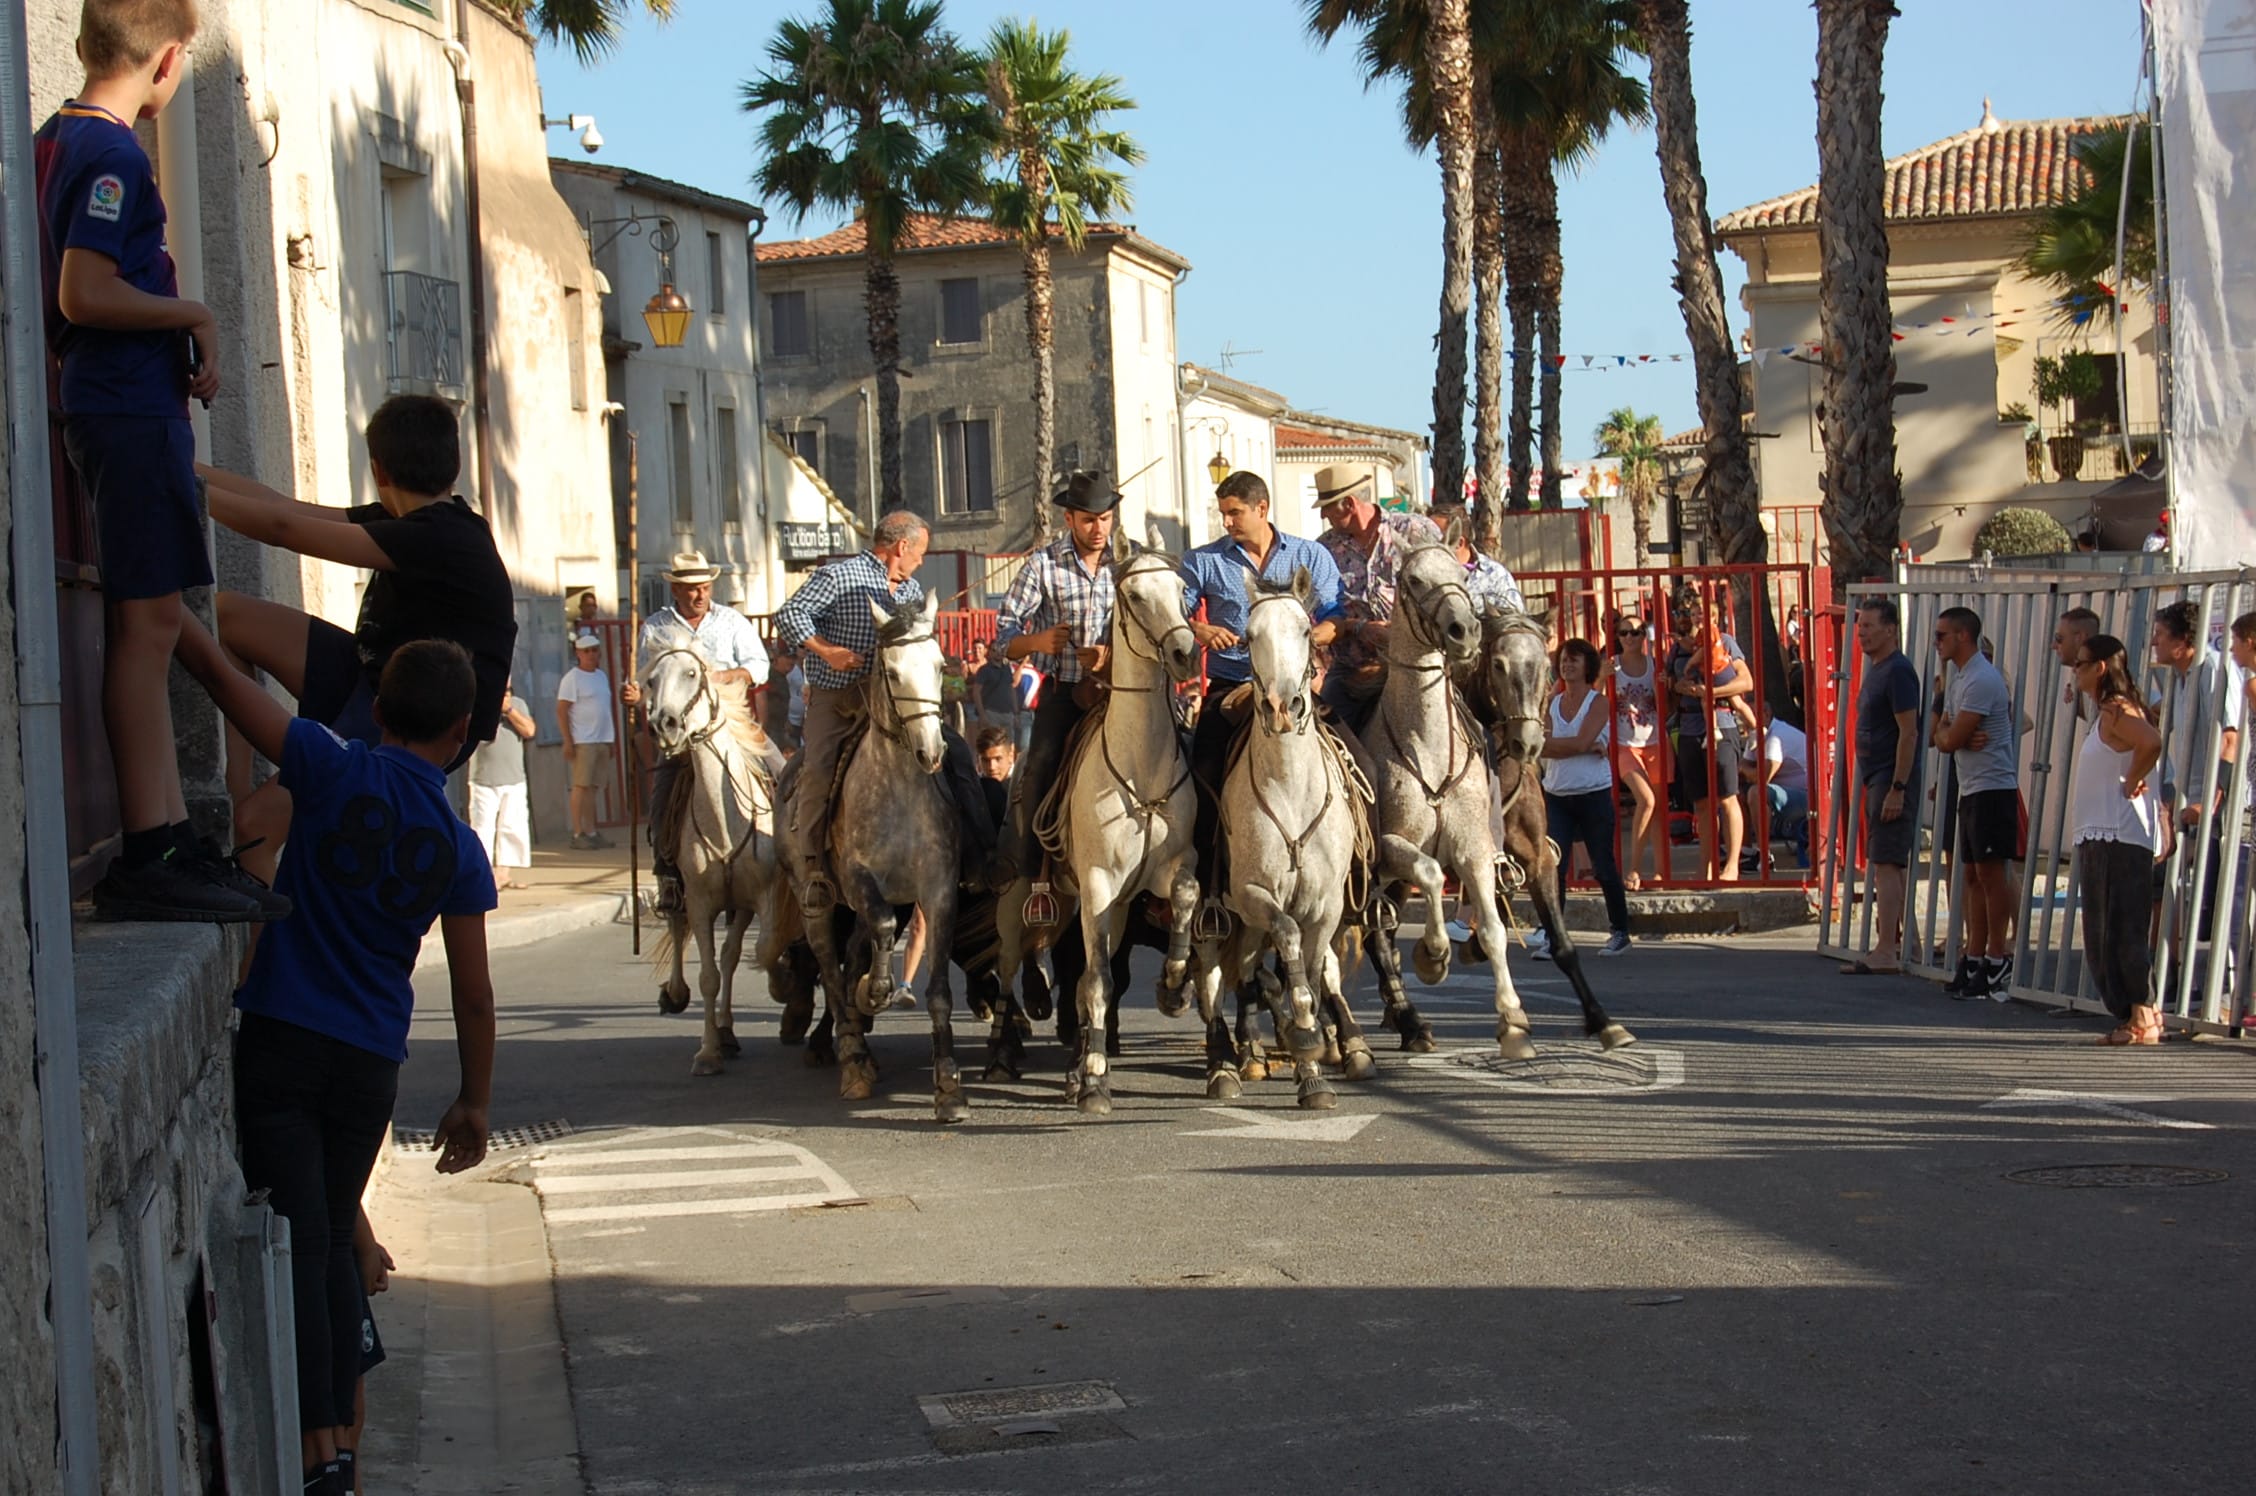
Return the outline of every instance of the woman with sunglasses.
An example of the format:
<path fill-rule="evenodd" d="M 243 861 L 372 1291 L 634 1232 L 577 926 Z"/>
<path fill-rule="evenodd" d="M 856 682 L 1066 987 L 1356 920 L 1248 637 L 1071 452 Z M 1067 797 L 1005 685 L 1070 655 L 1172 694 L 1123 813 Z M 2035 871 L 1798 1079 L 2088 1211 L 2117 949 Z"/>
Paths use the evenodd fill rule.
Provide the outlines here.
<path fill-rule="evenodd" d="M 1614 703 L 1613 745 L 1618 776 L 1633 798 L 1623 879 L 1628 889 L 1640 889 L 1645 841 L 1651 831 L 1658 802 L 1663 748 L 1660 731 L 1658 665 L 1648 648 L 1647 626 L 1639 609 L 1627 609 L 1615 624 L 1615 644 L 1606 675 Z M 1654 838 L 1655 878 L 1666 881 L 1670 874 L 1668 837 L 1664 833 Z"/>
<path fill-rule="evenodd" d="M 2112 1047 L 2159 1044 L 2164 1026 L 2153 999 L 2149 932 L 2154 900 L 2153 868 L 2158 848 L 2158 800 L 2147 778 L 2160 758 L 2162 741 L 2129 674 L 2126 647 L 2115 637 L 2096 633 L 2078 647 L 2072 665 L 2077 687 L 2096 703 L 2097 717 L 2078 745 L 2073 771 L 2070 808 L 2080 890 L 2083 950 L 2092 981 L 2118 1025 L 2099 1042 Z"/>

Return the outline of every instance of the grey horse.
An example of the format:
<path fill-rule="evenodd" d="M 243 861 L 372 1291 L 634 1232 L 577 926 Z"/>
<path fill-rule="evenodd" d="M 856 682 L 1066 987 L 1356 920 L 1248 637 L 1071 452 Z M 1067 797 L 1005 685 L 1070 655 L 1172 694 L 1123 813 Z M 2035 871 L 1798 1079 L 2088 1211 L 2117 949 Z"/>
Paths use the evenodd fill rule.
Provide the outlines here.
<path fill-rule="evenodd" d="M 866 1040 L 870 1019 L 894 997 L 893 959 L 904 913 L 911 905 L 923 909 L 932 952 L 953 950 L 958 901 L 958 811 L 938 777 L 945 755 L 941 713 L 944 657 L 933 628 L 938 598 L 889 611 L 871 602 L 879 633 L 866 688 L 868 729 L 848 760 L 839 782 L 832 851 L 842 901 L 856 918 L 843 951 L 836 919 L 807 920 L 805 934 L 815 956 L 837 1038 L 841 1098 L 862 1101 L 874 1093 L 877 1071 Z M 924 995 L 932 1026 L 936 1118 L 945 1124 L 969 1116 L 953 1045 L 951 961 L 935 957 Z M 800 783 L 797 794 L 823 794 L 829 787 Z"/>

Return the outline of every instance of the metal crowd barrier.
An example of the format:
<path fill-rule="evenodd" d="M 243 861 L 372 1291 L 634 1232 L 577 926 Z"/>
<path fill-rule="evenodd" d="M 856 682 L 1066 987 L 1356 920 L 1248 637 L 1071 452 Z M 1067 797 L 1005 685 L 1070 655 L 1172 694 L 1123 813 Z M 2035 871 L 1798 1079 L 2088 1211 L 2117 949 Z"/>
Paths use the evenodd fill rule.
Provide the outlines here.
<path fill-rule="evenodd" d="M 2068 673 L 2052 650 L 2053 625 L 2070 608 L 2087 607 L 2100 618 L 2099 631 L 2122 639 L 2141 691 L 2168 697 L 2171 708 L 2159 722 L 2166 759 L 2182 765 L 2178 803 L 2200 805 L 2198 825 L 2180 832 L 2161 868 L 2153 992 L 2173 1027 L 2215 1033 L 2232 1033 L 2256 1003 L 2256 935 L 2249 914 L 2251 838 L 2246 808 L 2251 749 L 2244 733 L 2235 763 L 2221 764 L 2224 692 L 2242 689 L 2235 670 L 2219 671 L 2219 699 L 2199 722 L 2185 722 L 2191 693 L 2165 693 L 2150 651 L 2154 613 L 2179 600 L 2193 603 L 2202 647 L 2229 654 L 2231 620 L 2256 608 L 2256 568 L 2161 575 L 2131 566 L 2114 575 L 1947 564 L 1899 566 L 1894 581 L 1851 586 L 1849 608 L 1831 620 L 1843 639 L 1834 680 L 1830 809 L 1819 859 L 1820 951 L 1846 960 L 1871 948 L 1875 908 L 1864 859 L 1865 830 L 1853 776 L 1854 717 L 1864 662 L 1850 631 L 1858 599 L 1890 598 L 1901 613 L 1903 647 L 1922 675 L 1922 790 L 1914 804 L 1915 848 L 1907 879 L 1902 962 L 1907 969 L 1940 981 L 1954 970 L 1960 951 L 1959 867 L 1940 833 L 1948 759 L 1927 740 L 1932 707 L 1951 674 L 1933 655 L 1932 630 L 1944 609 L 1968 606 L 1981 616 L 1993 659 L 2012 690 L 2021 731 L 2017 748 L 2028 827 L 2013 940 L 2012 997 L 2049 1006 L 2104 1013 L 2084 965 L 2069 783 L 2082 720 Z M 2216 846 L 2217 890 L 2209 888 L 2211 846 Z"/>

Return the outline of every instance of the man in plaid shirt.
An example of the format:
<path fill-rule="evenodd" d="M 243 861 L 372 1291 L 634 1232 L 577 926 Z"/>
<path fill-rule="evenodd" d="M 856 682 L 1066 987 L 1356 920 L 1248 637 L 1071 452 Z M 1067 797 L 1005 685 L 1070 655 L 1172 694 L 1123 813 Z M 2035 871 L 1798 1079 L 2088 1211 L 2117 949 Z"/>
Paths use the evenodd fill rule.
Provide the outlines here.
<path fill-rule="evenodd" d="M 1375 501 L 1375 480 L 1370 471 L 1336 464 L 1319 470 L 1315 477 L 1319 513 L 1329 524 L 1317 541 L 1332 556 L 1340 574 L 1343 607 L 1337 638 L 1331 649 L 1321 699 L 1337 723 L 1359 738 L 1376 706 L 1384 679 L 1387 628 L 1395 603 L 1398 571 L 1403 551 L 1420 536 L 1439 542 L 1441 534 L 1425 516 L 1381 512 Z"/>
<path fill-rule="evenodd" d="M 1065 512 L 1065 533 L 1028 557 L 998 613 L 996 644 L 1010 661 L 1028 661 L 1049 678 L 1035 712 L 1029 744 L 1014 775 L 1009 853 L 1019 869 L 1035 872 L 1042 853 L 1032 827 L 1037 802 L 1060 770 L 1064 747 L 1072 730 L 1094 703 L 1093 689 L 1085 685 L 1105 666 L 1115 591 L 1108 553 L 1121 494 L 1089 473 L 1076 472 L 1053 502 Z"/>

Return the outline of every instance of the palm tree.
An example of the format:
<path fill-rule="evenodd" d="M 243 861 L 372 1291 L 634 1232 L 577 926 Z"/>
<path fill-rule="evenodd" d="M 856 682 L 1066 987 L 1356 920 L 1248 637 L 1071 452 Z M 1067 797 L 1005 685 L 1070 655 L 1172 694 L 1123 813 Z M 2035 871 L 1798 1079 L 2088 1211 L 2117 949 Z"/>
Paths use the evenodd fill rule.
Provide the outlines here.
<path fill-rule="evenodd" d="M 1819 301 L 1824 386 L 1821 428 L 1825 457 L 1822 513 L 1831 540 L 1837 573 L 1845 582 L 1884 575 L 1899 540 L 1902 502 L 1893 424 L 1895 365 L 1888 284 L 1889 247 L 1884 220 L 1884 161 L 1881 145 L 1882 58 L 1893 7 L 1887 0 L 1818 0 L 1817 136 L 1820 167 L 1818 215 Z"/>
<path fill-rule="evenodd" d="M 1639 0 L 1640 29 L 1650 63 L 1650 87 L 1660 175 L 1671 218 L 1676 256 L 1675 284 L 1692 354 L 1698 408 L 1706 435 L 1701 482 L 1708 502 L 1712 534 L 1725 561 L 1735 564 L 1762 563 L 1769 556 L 1744 423 L 1745 404 L 1737 350 L 1731 335 L 1707 203 L 1690 69 L 1689 0 Z"/>
<path fill-rule="evenodd" d="M 741 107 L 758 115 L 762 154 L 755 181 L 762 194 L 785 203 L 802 219 L 817 207 L 852 212 L 866 232 L 864 302 L 876 381 L 881 509 L 904 505 L 899 411 L 900 285 L 893 258 L 914 215 L 952 216 L 980 197 L 990 136 L 982 95 L 985 83 L 981 62 L 942 27 L 940 0 L 827 0 L 827 8 L 813 20 L 784 20 L 767 45 L 769 70 L 741 86 Z"/>
<path fill-rule="evenodd" d="M 616 47 L 628 17 L 639 10 L 662 23 L 673 18 L 677 0 L 502 0 L 511 17 L 541 40 L 561 42 L 570 46 L 580 64 L 593 64 Z"/>
<path fill-rule="evenodd" d="M 1497 555 L 1501 544 L 1501 514 L 1506 488 L 1502 425 L 1503 331 L 1501 302 L 1504 276 L 1504 234 L 1501 193 L 1501 158 L 1489 89 L 1475 90 L 1476 117 L 1473 256 L 1476 299 L 1474 377 L 1475 546 L 1485 554 Z"/>
<path fill-rule="evenodd" d="M 1036 362 L 1035 415 L 1037 484 L 1055 481 L 1054 301 L 1049 257 L 1052 232 L 1072 254 L 1082 250 L 1090 222 L 1131 206 L 1132 198 L 1124 170 L 1142 163 L 1144 152 L 1127 133 L 1102 127 L 1106 114 L 1136 108 L 1118 77 L 1079 75 L 1067 67 L 1068 32 L 1043 32 L 1033 21 L 996 23 L 985 53 L 986 89 L 995 137 L 994 154 L 1011 172 L 988 185 L 988 205 L 995 225 L 1018 236 L 1022 252 L 1028 344 Z M 1046 486 L 1035 494 L 1036 531 L 1046 541 L 1052 521 Z"/>
<path fill-rule="evenodd" d="M 1661 477 L 1660 448 L 1663 436 L 1659 417 L 1638 415 L 1631 407 L 1620 407 L 1611 412 L 1593 434 L 1599 452 L 1618 458 L 1621 493 L 1629 506 L 1636 553 L 1640 566 L 1650 553 L 1652 513 Z"/>
<path fill-rule="evenodd" d="M 1423 99 L 1438 149 L 1443 185 L 1443 276 L 1434 391 L 1433 480 L 1436 497 L 1453 500 L 1462 493 L 1465 462 L 1463 415 L 1467 369 L 1467 322 L 1472 290 L 1472 182 L 1475 135 L 1470 0 L 1306 0 L 1307 23 L 1312 34 L 1327 42 L 1352 23 L 1364 32 L 1360 50 L 1368 85 L 1397 74 L 1411 82 L 1405 117 L 1417 120 Z"/>
<path fill-rule="evenodd" d="M 2150 143 L 2133 139 L 2127 121 L 2115 121 L 2077 139 L 2070 149 L 2084 179 L 2069 197 L 2038 214 L 2019 262 L 2021 269 L 2061 290 L 2060 320 L 2082 327 L 2098 312 L 2111 306 L 2126 284 L 2151 288 L 2157 268 Z M 2117 258 L 2117 222 L 2123 227 L 2121 263 Z M 2129 200 L 2123 201 L 2128 176 Z"/>

